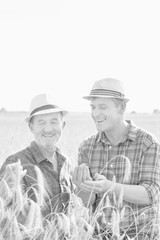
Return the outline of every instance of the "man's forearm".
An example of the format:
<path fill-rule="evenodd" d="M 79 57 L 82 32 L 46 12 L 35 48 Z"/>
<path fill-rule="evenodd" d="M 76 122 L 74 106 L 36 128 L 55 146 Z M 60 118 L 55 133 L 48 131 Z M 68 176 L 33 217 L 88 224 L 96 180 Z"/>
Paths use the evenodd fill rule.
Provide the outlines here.
<path fill-rule="evenodd" d="M 116 183 L 114 189 L 114 191 L 118 197 L 119 193 L 120 194 L 122 187 L 123 189 L 123 199 L 124 201 L 136 204 L 143 204 L 148 205 L 150 204 L 150 200 L 146 189 L 142 186 L 138 185 L 132 185 L 122 184 Z"/>

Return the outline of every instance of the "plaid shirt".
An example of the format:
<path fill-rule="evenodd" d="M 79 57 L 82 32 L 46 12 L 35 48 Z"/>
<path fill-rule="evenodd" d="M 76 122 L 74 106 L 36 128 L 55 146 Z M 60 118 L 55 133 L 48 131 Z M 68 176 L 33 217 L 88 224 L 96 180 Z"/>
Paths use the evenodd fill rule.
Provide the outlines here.
<path fill-rule="evenodd" d="M 130 171 L 129 170 L 129 164 L 131 167 L 131 173 L 129 177 L 125 179 L 125 184 L 136 185 L 140 185 L 144 187 L 147 191 L 151 204 L 149 205 L 140 205 L 127 202 L 123 201 L 123 206 L 129 206 L 125 208 L 125 215 L 121 221 L 121 227 L 125 229 L 131 227 L 135 228 L 134 224 L 141 228 L 148 224 L 146 231 L 148 231 L 149 227 L 152 225 L 152 221 L 155 221 L 158 209 L 158 205 L 160 188 L 160 146 L 153 136 L 146 131 L 136 127 L 133 122 L 127 121 L 129 124 L 129 130 L 124 140 L 115 146 L 111 146 L 111 145 L 104 132 L 100 132 L 96 135 L 92 136 L 86 140 L 82 142 L 79 148 L 78 160 L 78 164 L 84 163 L 88 165 L 92 176 L 94 176 L 96 172 L 104 175 L 107 179 L 112 180 L 114 175 L 116 178 L 116 182 L 120 183 L 124 183 L 124 178 L 126 175 L 126 170 Z M 115 205 L 115 198 L 113 197 L 113 193 L 109 193 L 110 201 L 112 205 Z M 108 207 L 105 213 L 106 217 L 109 221 L 111 214 Z M 103 195 L 101 194 L 97 194 L 97 203 L 99 202 Z M 141 214 L 141 217 L 137 218 L 138 221 L 135 221 L 135 217 Z M 129 160 L 129 163 L 125 158 L 126 156 Z M 108 198 L 104 198 L 104 205 L 106 200 Z"/>
<path fill-rule="evenodd" d="M 55 207 L 58 211 L 62 211 L 67 204 L 69 199 L 69 194 L 73 189 L 71 180 L 70 169 L 69 161 L 63 156 L 58 148 L 56 150 L 58 168 L 58 172 L 54 172 L 52 163 L 44 157 L 40 150 L 38 146 L 35 142 L 32 142 L 30 146 L 8 157 L 3 164 L 0 170 L 0 175 L 2 178 L 5 171 L 6 165 L 16 162 L 20 159 L 23 169 L 27 169 L 27 173 L 23 179 L 24 184 L 27 189 L 34 185 L 35 188 L 37 181 L 37 176 L 35 171 L 34 166 L 38 166 L 42 173 L 44 177 L 47 189 L 48 199 L 46 202 L 45 207 L 42 211 L 43 216 L 47 216 L 55 211 Z M 34 193 L 31 188 L 30 192 L 30 197 L 36 201 Z"/>

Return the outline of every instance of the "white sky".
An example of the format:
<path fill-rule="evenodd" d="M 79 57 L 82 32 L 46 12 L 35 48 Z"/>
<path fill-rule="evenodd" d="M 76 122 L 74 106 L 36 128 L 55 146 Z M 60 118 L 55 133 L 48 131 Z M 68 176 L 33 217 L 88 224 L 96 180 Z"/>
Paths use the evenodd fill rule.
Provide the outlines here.
<path fill-rule="evenodd" d="M 57 102 L 72 111 L 89 111 L 89 103 L 81 97 L 88 94 L 94 81 L 106 77 L 115 77 L 125 82 L 128 94 L 131 100 L 128 106 L 128 111 L 134 110 L 138 112 L 151 112 L 156 108 L 160 109 L 160 90 L 159 86 L 160 76 L 160 0 L 133 0 L 78 0 L 53 0 L 49 1 L 45 0 L 0 0 L 0 80 L 1 84 L 0 91 L 0 108 L 4 107 L 8 110 L 28 110 L 31 98 L 35 95 L 44 92 L 53 93 Z"/>

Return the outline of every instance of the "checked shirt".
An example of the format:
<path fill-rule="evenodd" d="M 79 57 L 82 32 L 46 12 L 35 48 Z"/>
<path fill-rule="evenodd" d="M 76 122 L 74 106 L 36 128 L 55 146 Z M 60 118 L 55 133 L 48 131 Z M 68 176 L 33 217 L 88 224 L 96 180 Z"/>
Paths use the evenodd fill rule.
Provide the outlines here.
<path fill-rule="evenodd" d="M 27 172 L 23 179 L 23 183 L 26 189 L 30 189 L 30 197 L 36 201 L 34 193 L 32 190 L 32 187 L 36 187 L 37 183 L 37 175 L 35 169 L 35 165 L 40 169 L 45 181 L 45 185 L 47 192 L 47 197 L 46 201 L 45 206 L 42 210 L 43 217 L 51 216 L 51 213 L 64 211 L 67 206 L 69 200 L 70 194 L 73 190 L 73 186 L 71 180 L 70 169 L 70 165 L 68 159 L 62 154 L 58 148 L 56 148 L 57 161 L 58 167 L 58 172 L 54 171 L 53 165 L 48 159 L 44 157 L 40 150 L 38 145 L 33 141 L 28 147 L 8 157 L 3 164 L 0 170 L 0 175 L 2 178 L 5 171 L 6 165 L 11 164 L 20 160 L 23 167 Z"/>
<path fill-rule="evenodd" d="M 126 121 L 129 123 L 129 130 L 124 140 L 116 145 L 112 147 L 104 132 L 100 132 L 83 141 L 79 147 L 78 164 L 84 163 L 88 165 L 93 178 L 96 172 L 104 175 L 108 180 L 113 180 L 113 175 L 116 182 L 132 185 L 141 185 L 146 189 L 151 203 L 150 205 L 139 205 L 123 201 L 121 208 L 121 211 L 126 205 L 124 213 L 121 217 L 120 222 L 120 226 L 124 229 L 129 229 L 139 227 L 136 229 L 146 232 L 151 231 L 150 227 L 157 223 L 157 217 L 160 188 L 160 146 L 156 139 L 149 133 L 145 130 L 136 127 L 134 123 L 130 121 Z M 110 193 L 104 198 L 103 205 L 104 206 L 108 204 L 108 196 L 110 201 L 109 203 L 117 208 L 117 199 Z M 105 211 L 104 209 L 105 216 L 108 221 L 111 221 L 111 210 L 107 206 Z M 96 207 L 102 198 L 103 194 L 97 194 Z M 126 176 L 128 171 L 128 176 Z"/>

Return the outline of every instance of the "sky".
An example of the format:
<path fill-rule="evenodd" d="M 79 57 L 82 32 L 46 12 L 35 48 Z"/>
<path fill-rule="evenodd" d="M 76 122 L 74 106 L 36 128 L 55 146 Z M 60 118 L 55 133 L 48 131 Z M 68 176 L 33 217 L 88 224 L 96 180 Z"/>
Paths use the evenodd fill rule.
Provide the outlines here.
<path fill-rule="evenodd" d="M 127 107 L 127 111 L 146 112 L 151 112 L 155 109 L 160 109 L 160 89 L 159 85 L 160 79 L 160 0 L 149 1 L 145 0 L 76 0 L 0 0 L 0 7 L 0 108 L 4 107 L 7 111 L 28 111 L 31 99 L 36 95 L 42 93 L 48 93 L 54 96 L 56 103 L 71 111 L 90 111 L 89 102 L 83 99 L 83 96 L 88 95 L 95 80 L 107 77 L 117 78 L 125 83 L 127 96 L 130 100 Z"/>

